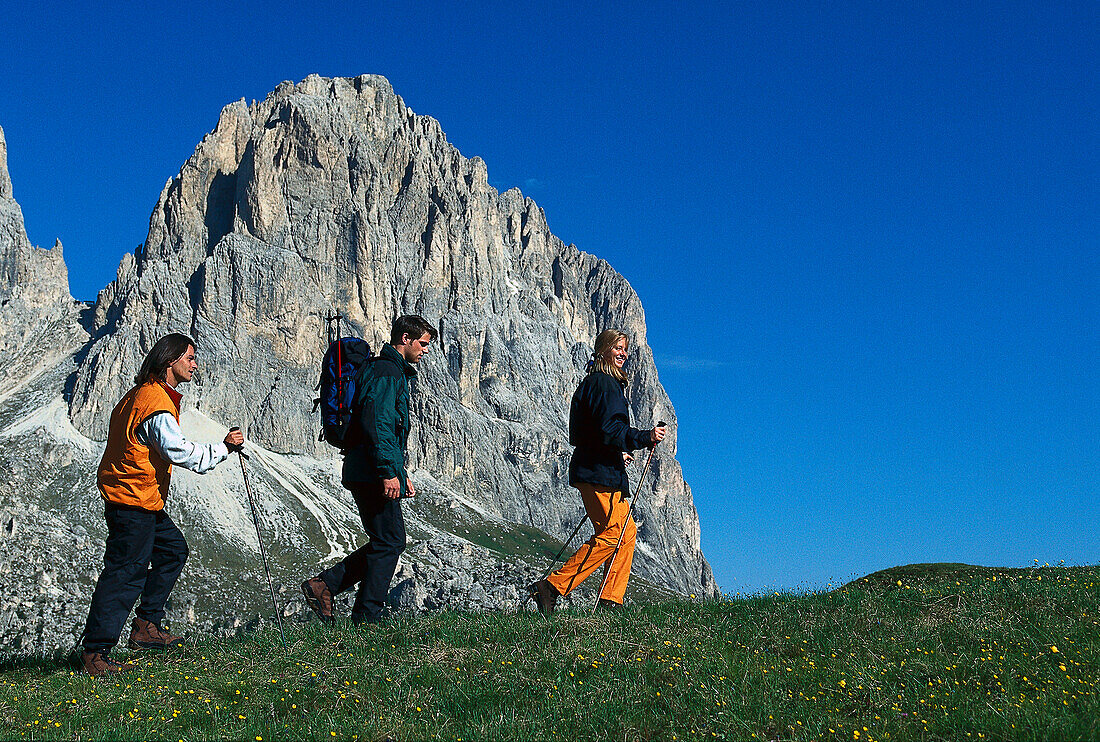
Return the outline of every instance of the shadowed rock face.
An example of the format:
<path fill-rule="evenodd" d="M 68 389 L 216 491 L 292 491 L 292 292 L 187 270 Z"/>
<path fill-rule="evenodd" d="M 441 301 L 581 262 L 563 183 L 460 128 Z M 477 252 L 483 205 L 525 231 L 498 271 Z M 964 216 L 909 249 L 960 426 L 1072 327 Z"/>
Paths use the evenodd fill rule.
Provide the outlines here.
<path fill-rule="evenodd" d="M 671 429 L 636 503 L 640 546 L 635 573 L 676 592 L 713 595 L 717 588 L 699 546 L 698 518 L 676 457 L 676 417 L 652 362 L 641 303 L 627 281 L 604 262 L 551 235 L 540 207 L 516 190 L 497 193 L 480 158 L 466 159 L 448 142 L 437 121 L 409 110 L 383 77 L 328 79 L 312 76 L 298 84 L 283 83 L 261 103 L 232 103 L 159 197 L 142 250 L 121 260 L 117 279 L 100 292 L 91 323 L 92 341 L 70 351 L 78 366 L 68 380 L 69 439 L 92 451 L 72 466 L 94 467 L 94 441 L 103 438 L 109 414 L 153 342 L 171 330 L 189 334 L 197 342 L 201 371 L 184 390 L 189 419 L 239 425 L 268 452 L 255 463 L 260 488 L 275 505 L 265 516 L 286 547 L 288 568 L 303 569 L 310 553 L 353 547 L 357 529 L 351 510 L 328 524 L 306 501 L 340 496 L 335 451 L 316 441 L 317 419 L 310 411 L 326 334 L 326 313 L 341 312 L 347 331 L 380 346 L 396 314 L 421 313 L 440 329 L 439 341 L 421 363 L 412 400 L 411 471 L 425 497 L 407 507 L 423 538 L 407 551 L 395 603 L 415 608 L 462 604 L 474 593 L 477 605 L 497 608 L 517 593 L 494 594 L 492 583 L 514 580 L 532 555 L 521 550 L 537 530 L 563 539 L 584 513 L 566 475 L 570 451 L 566 431 L 568 403 L 598 331 L 619 326 L 632 335 L 628 394 L 637 428 L 667 420 Z M 204 505 L 205 489 L 231 486 L 216 479 L 180 476 L 178 507 L 210 534 L 209 551 L 239 542 L 236 507 Z M 28 291 L 23 276 L 47 263 L 55 273 L 35 306 L 49 306 L 65 273 L 59 250 L 34 252 L 0 243 L 0 297 Z M 12 407 L 7 422 L 0 418 L 0 438 L 26 426 Z M 0 205 L 12 203 L 5 169 L 0 169 Z M 202 558 L 203 546 L 193 543 L 192 562 Z M 45 377 L 64 379 L 63 364 Z"/>

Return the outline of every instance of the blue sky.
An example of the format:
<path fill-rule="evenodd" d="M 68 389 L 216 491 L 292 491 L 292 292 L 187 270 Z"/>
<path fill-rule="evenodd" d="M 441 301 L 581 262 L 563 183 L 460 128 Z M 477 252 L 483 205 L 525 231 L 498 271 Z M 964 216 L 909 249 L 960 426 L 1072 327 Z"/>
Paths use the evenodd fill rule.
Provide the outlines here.
<path fill-rule="evenodd" d="M 434 116 L 465 156 L 481 155 L 497 188 L 517 186 L 541 204 L 556 235 L 606 259 L 632 282 L 647 308 L 650 343 L 680 419 L 680 457 L 700 511 L 704 549 L 726 591 L 821 587 L 896 564 L 947 560 L 1000 566 L 1100 562 L 1100 71 L 1100 4 L 1077 3 L 689 3 L 579 7 L 514 3 L 318 4 L 90 4 L 5 2 L 0 34 L 0 125 L 6 130 L 12 179 L 33 243 L 64 242 L 74 296 L 89 300 L 113 277 L 121 255 L 143 241 L 158 194 L 231 100 L 262 98 L 282 80 L 373 73 L 385 75 L 414 110 Z"/>

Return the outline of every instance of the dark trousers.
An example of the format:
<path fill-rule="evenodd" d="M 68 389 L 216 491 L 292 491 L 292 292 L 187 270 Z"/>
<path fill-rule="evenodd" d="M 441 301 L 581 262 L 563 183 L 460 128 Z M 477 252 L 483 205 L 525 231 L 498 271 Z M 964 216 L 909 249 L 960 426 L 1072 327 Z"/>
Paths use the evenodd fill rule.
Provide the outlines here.
<path fill-rule="evenodd" d="M 359 583 L 359 589 L 352 611 L 352 620 L 377 620 L 381 614 L 399 558 L 406 545 L 406 534 L 400 501 L 384 497 L 381 481 L 372 483 L 345 483 L 345 487 L 349 489 L 358 508 L 369 542 L 332 567 L 321 573 L 320 577 L 335 596 Z"/>
<path fill-rule="evenodd" d="M 139 595 L 141 600 L 135 615 L 159 626 L 164 619 L 166 602 L 182 570 L 189 552 L 184 536 L 164 511 L 154 512 L 107 503 L 105 513 L 108 532 L 103 568 L 94 591 L 82 641 L 85 651 L 106 651 L 117 644 L 129 613 Z"/>

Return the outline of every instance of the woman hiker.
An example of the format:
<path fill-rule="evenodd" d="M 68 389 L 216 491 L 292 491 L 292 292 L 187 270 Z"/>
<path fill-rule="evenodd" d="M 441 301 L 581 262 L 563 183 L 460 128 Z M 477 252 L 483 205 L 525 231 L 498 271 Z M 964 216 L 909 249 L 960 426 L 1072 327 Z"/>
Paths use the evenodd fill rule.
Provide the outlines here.
<path fill-rule="evenodd" d="M 598 335 L 586 375 L 572 397 L 569 424 L 570 444 L 575 447 L 569 467 L 569 483 L 579 490 L 588 516 L 596 532 L 562 567 L 528 588 L 540 611 L 547 615 L 553 613 L 558 597 L 568 594 L 612 556 L 624 528 L 621 546 L 612 564 L 598 603 L 603 609 L 621 606 L 629 578 L 636 537 L 636 525 L 628 515 L 628 481 L 625 464 L 632 459 L 630 451 L 653 446 L 665 438 L 666 430 L 663 426 L 644 431 L 630 427 L 625 389 L 628 379 L 622 369 L 628 355 L 629 337 L 622 330 L 608 329 Z"/>
<path fill-rule="evenodd" d="M 175 332 L 158 340 L 147 355 L 135 379 L 135 384 L 111 412 L 106 448 L 97 472 L 97 485 L 104 502 L 108 532 L 103 567 L 95 589 L 81 641 L 83 670 L 91 676 L 120 672 L 132 666 L 111 659 L 108 652 L 117 643 L 134 602 L 140 597 L 128 643 L 131 649 L 162 649 L 183 641 L 162 628 L 165 604 L 189 554 L 185 538 L 164 510 L 173 463 L 201 474 L 211 470 L 244 443 L 240 430 L 231 431 L 220 444 L 197 444 L 184 439 L 179 424 L 181 395 L 175 387 L 190 380 L 197 367 L 193 340 Z"/>

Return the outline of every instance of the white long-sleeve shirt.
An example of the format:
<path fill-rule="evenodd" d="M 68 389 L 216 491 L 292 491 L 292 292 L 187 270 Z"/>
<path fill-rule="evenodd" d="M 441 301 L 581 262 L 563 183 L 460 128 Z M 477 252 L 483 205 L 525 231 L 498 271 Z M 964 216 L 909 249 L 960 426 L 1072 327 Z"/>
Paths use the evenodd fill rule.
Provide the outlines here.
<path fill-rule="evenodd" d="M 172 464 L 181 466 L 199 474 L 204 474 L 229 457 L 230 453 L 225 443 L 205 444 L 194 443 L 185 439 L 177 421 L 173 415 L 165 412 L 151 416 L 139 425 L 135 432 L 137 438 L 142 444 L 151 448 Z"/>

